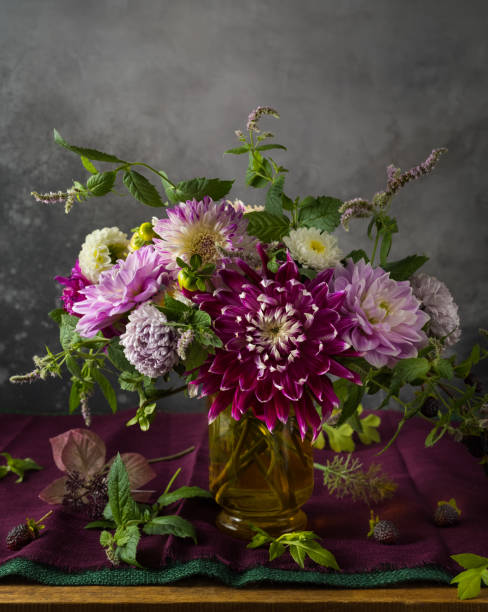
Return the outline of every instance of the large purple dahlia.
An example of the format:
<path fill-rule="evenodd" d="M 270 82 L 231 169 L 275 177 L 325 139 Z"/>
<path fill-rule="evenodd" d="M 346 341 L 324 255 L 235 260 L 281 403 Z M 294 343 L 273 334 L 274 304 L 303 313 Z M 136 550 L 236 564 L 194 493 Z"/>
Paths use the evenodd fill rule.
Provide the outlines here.
<path fill-rule="evenodd" d="M 371 364 L 376 367 L 388 366 L 392 367 L 401 359 L 415 357 L 420 349 L 427 343 L 427 338 L 422 329 L 429 319 L 428 315 L 420 309 L 420 303 L 412 293 L 412 287 L 408 281 L 396 281 L 390 278 L 389 274 L 379 267 L 375 268 L 361 260 L 355 263 L 350 259 L 344 268 L 335 268 L 333 286 L 335 291 L 344 291 L 346 295 L 342 308 L 342 314 L 353 317 L 354 325 L 345 332 L 344 338 Z"/>
<path fill-rule="evenodd" d="M 152 246 L 147 246 L 129 254 L 125 260 L 120 260 L 109 270 L 102 272 L 98 283 L 81 290 L 84 300 L 76 303 L 73 307 L 74 314 L 82 315 L 77 325 L 77 330 L 83 337 L 92 337 L 99 331 L 109 328 L 131 310 L 142 303 L 147 301 L 169 284 L 172 279 L 165 266 L 164 262 Z"/>
<path fill-rule="evenodd" d="M 328 375 L 346 378 L 360 384 L 359 377 L 336 361 L 335 357 L 356 355 L 342 337 L 351 324 L 351 319 L 340 314 L 340 308 L 345 297 L 343 292 L 330 293 L 328 284 L 333 271 L 327 269 L 311 281 L 300 283 L 298 269 L 290 256 L 274 275 L 266 269 L 267 258 L 261 250 L 264 266 L 261 275 L 239 260 L 240 272 L 222 269 L 219 274 L 224 286 L 211 294 L 200 293 L 194 298 L 213 319 L 215 331 L 225 345 L 206 361 L 193 384 L 202 385 L 202 396 L 216 395 L 209 412 L 209 422 L 213 421 L 224 409 L 231 405 L 233 418 L 237 420 L 250 408 L 272 431 L 277 419 L 285 424 L 292 408 L 303 437 L 309 425 L 316 436 L 320 430 L 321 419 L 313 402 L 318 402 L 325 418 L 339 403 Z"/>

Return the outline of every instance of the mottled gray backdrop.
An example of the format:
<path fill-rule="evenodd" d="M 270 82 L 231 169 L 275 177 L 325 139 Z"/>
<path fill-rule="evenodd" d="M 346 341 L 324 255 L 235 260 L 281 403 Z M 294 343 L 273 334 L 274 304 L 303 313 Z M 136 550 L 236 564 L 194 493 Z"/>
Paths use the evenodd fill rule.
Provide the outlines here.
<path fill-rule="evenodd" d="M 245 159 L 223 156 L 221 152 L 235 144 L 234 130 L 244 126 L 248 112 L 259 103 L 278 107 L 283 119 L 267 124 L 290 149 L 279 157 L 292 170 L 286 182 L 289 195 L 326 194 L 343 198 L 368 197 L 385 185 L 385 167 L 392 162 L 406 169 L 426 157 L 433 147 L 445 145 L 450 149 L 433 176 L 407 187 L 394 205 L 402 234 L 394 242 L 394 256 L 399 258 L 416 251 L 431 256 L 425 269 L 447 282 L 460 306 L 464 334 L 458 350 L 466 354 L 480 326 L 488 326 L 486 277 L 487 255 L 486 229 L 488 180 L 487 25 L 488 3 L 484 0 L 183 0 L 0 0 L 0 88 L 1 305 L 0 370 L 2 410 L 53 411 L 67 409 L 68 384 L 57 381 L 20 387 L 8 384 L 10 374 L 31 369 L 31 355 L 57 346 L 57 330 L 45 313 L 59 305 L 55 274 L 68 274 L 86 234 L 98 227 L 117 225 L 127 230 L 154 212 L 134 201 L 114 195 L 77 206 L 68 217 L 61 208 L 36 204 L 29 196 L 30 190 L 57 190 L 87 176 L 77 157 L 52 143 L 53 126 L 70 142 L 112 152 L 124 159 L 148 161 L 178 180 L 198 176 L 237 178 L 235 195 L 255 203 L 263 194 L 244 189 Z M 357 221 L 349 234 L 339 234 L 344 250 L 364 245 L 364 226 Z M 179 408 L 185 400 L 176 396 L 168 407 Z M 132 406 L 132 399 L 121 397 L 122 406 Z"/>

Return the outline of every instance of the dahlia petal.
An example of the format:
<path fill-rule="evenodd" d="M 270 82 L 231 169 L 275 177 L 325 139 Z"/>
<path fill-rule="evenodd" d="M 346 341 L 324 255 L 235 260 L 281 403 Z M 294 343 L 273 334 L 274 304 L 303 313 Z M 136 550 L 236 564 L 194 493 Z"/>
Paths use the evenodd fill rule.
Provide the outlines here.
<path fill-rule="evenodd" d="M 208 413 L 208 420 L 209 424 L 213 422 L 221 412 L 222 412 L 231 404 L 234 395 L 234 391 L 223 391 L 218 393 L 212 404 Z"/>

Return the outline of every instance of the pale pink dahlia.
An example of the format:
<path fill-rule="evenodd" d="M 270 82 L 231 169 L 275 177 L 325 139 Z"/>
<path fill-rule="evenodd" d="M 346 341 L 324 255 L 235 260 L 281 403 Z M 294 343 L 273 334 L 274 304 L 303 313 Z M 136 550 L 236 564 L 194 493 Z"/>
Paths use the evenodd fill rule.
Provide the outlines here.
<path fill-rule="evenodd" d="M 322 421 L 313 402 L 320 404 L 324 419 L 339 402 L 328 375 L 334 375 L 360 383 L 359 377 L 336 361 L 336 357 L 357 355 L 343 338 L 352 321 L 339 313 L 345 296 L 343 292 L 330 293 L 328 284 L 333 271 L 324 271 L 313 280 L 303 283 L 299 281 L 298 269 L 290 256 L 274 275 L 267 270 L 267 257 L 260 247 L 264 270 L 260 275 L 242 261 L 238 261 L 241 271 L 221 270 L 219 274 L 223 286 L 212 293 L 197 294 L 194 299 L 213 319 L 215 332 L 225 345 L 206 361 L 193 384 L 202 386 L 202 396 L 217 394 L 208 414 L 210 423 L 228 406 L 232 406 L 232 416 L 238 421 L 247 410 L 252 410 L 272 431 L 277 419 L 285 424 L 292 409 L 303 437 L 309 425 L 317 436 Z"/>
<path fill-rule="evenodd" d="M 379 267 L 375 268 L 361 260 L 355 263 L 350 259 L 344 268 L 337 268 L 334 272 L 333 287 L 335 291 L 344 291 L 346 295 L 342 308 L 342 313 L 353 317 L 354 325 L 346 331 L 344 337 L 368 362 L 376 367 L 388 366 L 393 367 L 399 359 L 415 357 L 420 349 L 427 343 L 427 338 L 422 328 L 429 320 L 429 316 L 420 309 L 420 302 L 413 296 L 411 284 L 407 281 L 396 281 L 390 278 L 389 274 Z"/>
<path fill-rule="evenodd" d="M 235 206 L 226 201 L 215 203 L 208 197 L 204 197 L 202 201 L 191 200 L 167 210 L 167 219 L 157 220 L 154 224 L 154 230 L 160 238 L 155 238 L 154 243 L 157 250 L 165 261 L 169 269 L 175 269 L 179 267 L 176 261 L 177 256 L 188 262 L 193 254 L 199 254 L 204 262 L 218 263 L 226 256 L 240 256 L 254 240 L 246 233 L 247 221 L 244 217 L 244 206 Z"/>
<path fill-rule="evenodd" d="M 119 260 L 111 269 L 101 273 L 98 284 L 87 287 L 79 292 L 84 296 L 84 300 L 73 305 L 73 313 L 82 315 L 76 329 L 83 337 L 92 337 L 99 331 L 112 326 L 131 310 L 140 304 L 148 300 L 162 290 L 173 280 L 171 275 L 167 270 L 164 262 L 152 246 L 147 246 L 129 254 L 125 260 Z"/>

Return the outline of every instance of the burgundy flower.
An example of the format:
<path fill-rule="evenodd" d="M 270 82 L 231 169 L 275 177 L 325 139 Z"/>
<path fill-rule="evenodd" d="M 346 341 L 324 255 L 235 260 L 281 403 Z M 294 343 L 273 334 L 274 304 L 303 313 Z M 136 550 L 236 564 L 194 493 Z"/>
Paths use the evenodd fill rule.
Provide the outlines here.
<path fill-rule="evenodd" d="M 86 297 L 79 292 L 87 286 L 92 284 L 83 274 L 79 265 L 79 261 L 77 259 L 75 266 L 73 268 L 69 277 L 56 276 L 55 280 L 65 287 L 60 299 L 63 301 L 64 307 L 67 313 L 78 317 L 82 316 L 73 311 L 73 305 L 77 302 L 84 300 Z"/>
<path fill-rule="evenodd" d="M 225 345 L 205 362 L 193 384 L 202 385 L 202 396 L 216 395 L 209 412 L 209 422 L 213 421 L 227 406 L 232 405 L 232 415 L 237 421 L 250 408 L 272 431 L 277 419 L 285 423 L 293 409 L 303 437 L 309 425 L 317 436 L 322 421 L 339 403 L 328 374 L 346 378 L 360 384 L 359 377 L 334 359 L 338 357 L 357 355 L 341 337 L 351 324 L 351 319 L 340 314 L 339 310 L 344 300 L 344 292 L 329 293 L 328 283 L 332 275 L 332 270 L 323 271 L 315 279 L 304 283 L 300 282 L 297 266 L 289 256 L 274 275 L 266 269 L 267 257 L 262 248 L 258 246 L 263 262 L 263 271 L 260 275 L 242 261 L 238 262 L 241 271 L 222 270 L 218 272 L 222 285 L 212 293 L 199 293 L 192 298 L 213 318 L 215 331 Z M 320 404 L 322 417 L 318 414 L 315 403 Z"/>

